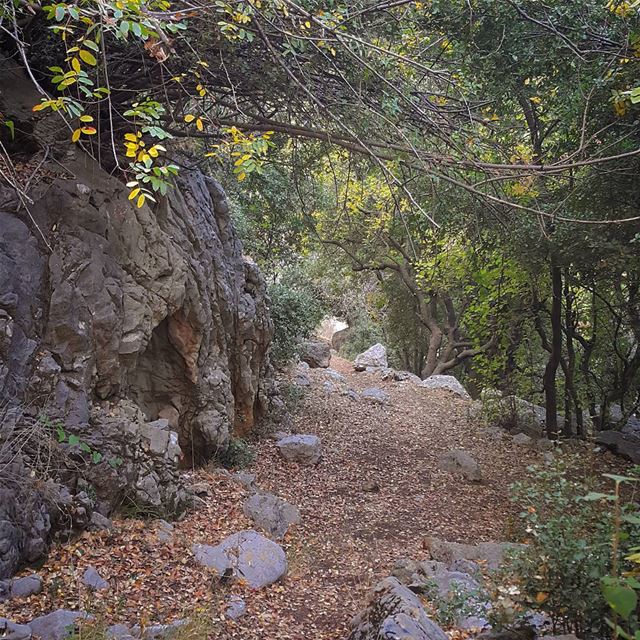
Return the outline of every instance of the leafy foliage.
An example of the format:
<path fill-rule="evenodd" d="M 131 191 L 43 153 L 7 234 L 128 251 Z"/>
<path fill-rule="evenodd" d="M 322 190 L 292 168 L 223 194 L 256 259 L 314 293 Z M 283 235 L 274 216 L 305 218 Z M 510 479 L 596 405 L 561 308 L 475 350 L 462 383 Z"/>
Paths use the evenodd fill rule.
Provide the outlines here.
<path fill-rule="evenodd" d="M 271 300 L 270 312 L 274 323 L 275 332 L 272 347 L 272 354 L 276 362 L 281 365 L 292 359 L 301 341 L 310 336 L 313 331 L 318 325 L 324 314 L 324 309 L 317 299 L 307 290 L 294 286 L 284 281 L 275 283 L 269 287 L 269 296 Z"/>
<path fill-rule="evenodd" d="M 228 447 L 219 457 L 220 462 L 224 467 L 241 469 L 250 466 L 255 460 L 256 454 L 251 444 L 242 438 L 232 438 L 229 443 Z"/>
<path fill-rule="evenodd" d="M 601 586 L 601 580 L 610 573 L 626 549 L 637 544 L 639 530 L 628 522 L 621 537 L 625 542 L 612 551 L 611 542 L 616 526 L 615 514 L 606 494 L 593 493 L 583 480 L 572 479 L 570 461 L 543 468 L 530 468 L 528 481 L 513 486 L 513 500 L 521 507 L 520 518 L 521 535 L 528 545 L 512 553 L 507 564 L 498 578 L 499 585 L 496 589 L 496 605 L 492 614 L 499 624 L 511 624 L 531 611 L 541 612 L 551 619 L 554 632 L 575 633 L 583 637 L 601 638 L 607 634 L 607 600 L 612 594 L 613 586 L 605 586 L 604 595 Z"/>

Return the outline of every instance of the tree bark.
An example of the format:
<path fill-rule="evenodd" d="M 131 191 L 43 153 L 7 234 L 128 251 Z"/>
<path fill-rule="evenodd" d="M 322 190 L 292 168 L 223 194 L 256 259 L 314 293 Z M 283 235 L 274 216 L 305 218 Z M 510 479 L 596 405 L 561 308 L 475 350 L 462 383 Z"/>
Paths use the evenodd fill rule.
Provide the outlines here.
<path fill-rule="evenodd" d="M 557 415 L 558 405 L 556 379 L 557 371 L 561 359 L 562 343 L 562 295 L 563 291 L 562 272 L 552 257 L 551 267 L 552 287 L 551 320 L 551 350 L 544 374 L 543 381 L 543 386 L 545 394 L 545 407 L 547 436 L 552 440 L 558 438 L 558 424 Z"/>

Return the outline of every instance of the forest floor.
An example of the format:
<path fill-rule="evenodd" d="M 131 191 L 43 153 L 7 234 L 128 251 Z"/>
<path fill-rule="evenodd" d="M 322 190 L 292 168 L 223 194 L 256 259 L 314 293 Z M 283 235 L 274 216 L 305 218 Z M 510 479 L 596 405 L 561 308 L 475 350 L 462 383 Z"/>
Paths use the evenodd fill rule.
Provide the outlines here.
<path fill-rule="evenodd" d="M 253 526 L 241 509 L 247 491 L 220 471 L 204 470 L 187 474 L 190 482 L 206 485 L 207 497 L 175 526 L 168 542 L 159 541 L 157 520 L 115 519 L 113 531 L 84 534 L 72 543 L 55 545 L 38 573 L 44 578 L 44 591 L 26 600 L 0 604 L 0 615 L 22 622 L 57 608 L 85 609 L 110 622 L 142 623 L 167 622 L 197 613 L 213 614 L 214 622 L 208 633 L 211 638 L 253 640 L 344 640 L 352 617 L 362 606 L 372 585 L 387 575 L 398 557 L 428 558 L 424 540 L 428 535 L 459 542 L 502 541 L 510 538 L 517 512 L 509 500 L 509 484 L 526 476 L 528 465 L 542 462 L 542 454 L 512 443 L 510 438 L 499 439 L 469 418 L 469 403 L 446 391 L 424 389 L 407 382 L 385 382 L 375 373 L 354 373 L 351 363 L 334 356 L 331 367 L 347 377 L 347 385 L 358 392 L 368 387 L 382 388 L 391 397 L 385 406 L 326 392 L 323 384 L 328 378 L 323 370 L 306 371 L 311 381 L 295 417 L 295 432 L 318 434 L 323 443 L 323 458 L 317 467 L 301 467 L 280 458 L 273 440 L 265 439 L 256 444 L 257 459 L 248 471 L 256 474 L 257 486 L 278 495 L 299 507 L 303 521 L 288 532 L 283 544 L 290 564 L 287 579 L 255 593 L 238 584 L 222 585 L 193 560 L 192 543 L 219 544 L 227 535 Z M 607 453 L 595 453 L 592 446 L 576 442 L 564 455 L 576 465 L 575 473 L 595 476 L 606 470 L 620 470 L 625 464 Z M 482 466 L 483 482 L 472 484 L 438 469 L 436 462 L 439 453 L 458 448 L 467 450 Z M 247 614 L 236 622 L 224 618 L 224 602 L 230 593 L 241 595 L 247 603 Z M 110 583 L 110 589 L 90 594 L 82 584 L 83 572 L 91 565 Z"/>

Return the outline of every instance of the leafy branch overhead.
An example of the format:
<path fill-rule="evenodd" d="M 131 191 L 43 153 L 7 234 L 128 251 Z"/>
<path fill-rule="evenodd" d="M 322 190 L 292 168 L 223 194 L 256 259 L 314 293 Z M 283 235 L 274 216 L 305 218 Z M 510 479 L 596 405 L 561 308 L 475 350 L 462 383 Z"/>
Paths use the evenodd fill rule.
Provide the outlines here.
<path fill-rule="evenodd" d="M 401 194 L 415 210 L 432 219 L 412 187 L 411 176 L 426 175 L 431 182 L 462 188 L 492 207 L 559 220 L 571 219 L 546 202 L 545 193 L 563 184 L 584 181 L 600 167 L 614 168 L 639 153 L 629 132 L 638 99 L 636 81 L 638 46 L 634 35 L 639 14 L 635 3 L 598 0 L 547 3 L 482 0 L 471 5 L 463 0 L 328 3 L 317 0 L 215 0 L 82 0 L 56 3 L 15 0 L 1 0 L 0 28 L 43 95 L 35 113 L 54 111 L 65 119 L 73 141 L 122 174 L 139 206 L 165 192 L 178 167 L 168 159 L 166 141 L 185 137 L 201 141 L 200 156 L 216 160 L 232 157 L 238 180 L 262 169 L 273 139 L 287 137 L 334 145 L 368 158 L 390 188 Z M 493 69 L 494 85 L 486 86 L 479 80 L 485 67 Z"/>

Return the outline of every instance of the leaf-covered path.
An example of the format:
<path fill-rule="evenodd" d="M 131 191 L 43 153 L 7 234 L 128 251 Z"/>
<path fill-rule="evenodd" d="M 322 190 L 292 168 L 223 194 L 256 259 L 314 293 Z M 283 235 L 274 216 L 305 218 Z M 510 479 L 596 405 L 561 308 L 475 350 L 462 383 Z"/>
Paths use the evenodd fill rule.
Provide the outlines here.
<path fill-rule="evenodd" d="M 351 617 L 361 605 L 370 586 L 388 573 L 395 560 L 402 557 L 427 558 L 424 537 L 433 536 L 464 542 L 506 539 L 515 514 L 507 496 L 510 483 L 526 474 L 526 466 L 541 460 L 541 455 L 484 431 L 469 418 L 469 403 L 445 391 L 426 390 L 408 382 L 384 382 L 374 373 L 354 373 L 349 362 L 333 357 L 332 366 L 346 377 L 345 386 L 358 391 L 375 385 L 389 394 L 389 403 L 381 406 L 362 399 L 355 401 L 337 391 L 326 392 L 327 373 L 319 369 L 306 372 L 312 382 L 295 418 L 297 432 L 318 434 L 324 444 L 321 464 L 310 469 L 282 460 L 272 439 L 257 444 L 258 457 L 251 470 L 259 487 L 283 497 L 300 508 L 303 522 L 288 532 L 284 544 L 290 564 L 287 580 L 255 593 L 240 585 L 220 584 L 195 562 L 190 547 L 195 542 L 216 544 L 235 531 L 253 527 L 241 510 L 246 490 L 220 473 L 205 470 L 190 475 L 190 481 L 198 484 L 202 502 L 182 521 L 176 524 L 168 542 L 158 539 L 158 523 L 138 520 L 116 520 L 113 532 L 87 533 L 73 543 L 56 546 L 39 572 L 46 583 L 42 594 L 0 606 L 0 615 L 23 621 L 56 608 L 85 608 L 111 622 L 146 623 L 171 621 L 198 612 L 215 616 L 210 638 L 328 640 L 345 638 Z M 484 480 L 474 485 L 437 469 L 437 455 L 456 448 L 465 449 L 480 462 Z M 110 582 L 110 589 L 89 595 L 82 585 L 82 573 L 92 565 Z M 247 604 L 248 613 L 236 622 L 224 619 L 224 602 L 229 593 L 241 594 Z M 608 455 L 593 455 L 586 445 L 580 447 L 585 472 L 597 473 L 596 466 L 621 464 Z"/>

